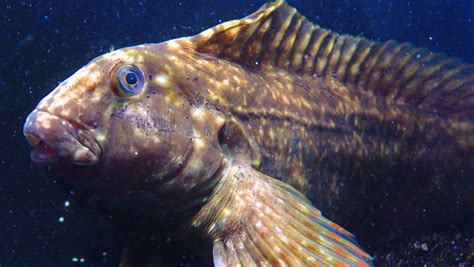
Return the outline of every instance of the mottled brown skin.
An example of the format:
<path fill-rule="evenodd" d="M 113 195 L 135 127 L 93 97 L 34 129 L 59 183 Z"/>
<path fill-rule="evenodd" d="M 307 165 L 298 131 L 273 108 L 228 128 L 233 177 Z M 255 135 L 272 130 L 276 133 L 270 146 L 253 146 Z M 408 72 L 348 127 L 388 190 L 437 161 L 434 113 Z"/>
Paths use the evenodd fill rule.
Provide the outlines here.
<path fill-rule="evenodd" d="M 386 231 L 395 226 L 415 220 L 424 221 L 415 214 L 421 209 L 434 209 L 438 206 L 454 205 L 451 210 L 434 210 L 435 217 L 428 215 L 424 220 L 440 219 L 439 215 L 454 216 L 464 215 L 456 213 L 474 204 L 471 194 L 473 189 L 464 185 L 469 185 L 472 173 L 474 145 L 473 140 L 474 127 L 470 121 L 453 119 L 448 116 L 434 116 L 431 110 L 423 110 L 413 105 L 377 96 L 361 89 L 344 85 L 334 79 L 302 75 L 265 66 L 250 68 L 183 49 L 182 62 L 193 62 L 182 67 L 194 83 L 188 93 L 203 103 L 213 106 L 238 122 L 245 130 L 261 155 L 261 163 L 258 168 L 270 176 L 282 179 L 304 193 L 326 213 L 354 228 L 363 223 L 362 229 L 372 228 L 369 223 L 380 222 L 375 228 Z M 411 202 L 406 207 L 404 201 Z M 172 52 L 179 58 L 178 53 Z"/>
<path fill-rule="evenodd" d="M 28 137 L 37 136 L 53 148 L 62 144 L 48 143 L 48 136 L 42 136 L 44 130 L 52 131 L 44 125 L 52 121 L 60 120 L 73 121 L 76 127 L 90 133 L 101 148 L 101 159 L 98 165 L 94 162 L 85 164 L 87 168 L 79 168 L 77 177 L 66 178 L 66 182 L 77 186 L 88 195 L 88 200 L 92 202 L 121 205 L 130 198 L 136 201 L 152 202 L 156 209 L 161 210 L 167 207 L 181 208 L 175 205 L 181 200 L 187 205 L 191 204 L 186 200 L 196 198 L 211 175 L 215 173 L 221 163 L 221 157 L 217 142 L 217 132 L 222 120 L 210 121 L 206 124 L 198 123 L 192 114 L 198 107 L 189 100 L 179 88 L 184 85 L 173 77 L 185 75 L 177 71 L 171 76 L 172 54 L 164 57 L 159 56 L 166 45 L 142 46 L 120 50 L 93 61 L 63 83 L 39 104 L 25 125 L 25 133 Z M 127 64 L 132 64 L 141 68 L 146 75 L 146 89 L 139 95 L 128 98 L 119 97 L 114 91 L 112 83 L 114 69 Z M 65 154 L 58 168 L 77 168 L 74 166 L 63 166 L 81 160 Z M 170 85 L 160 87 L 152 78 L 159 75 L 169 75 Z M 202 120 L 214 115 L 206 109 L 202 109 Z M 185 194 L 185 201 L 175 195 L 184 192 L 196 192 L 196 195 Z M 37 118 L 39 113 L 55 114 L 50 118 Z M 97 82 L 90 81 L 91 76 L 97 76 Z M 94 179 L 90 176 L 104 177 L 104 179 Z M 197 190 L 192 191 L 197 185 L 202 186 Z M 56 131 L 64 131 L 60 127 Z"/>
<path fill-rule="evenodd" d="M 103 219 L 117 231 L 126 242 L 144 240 L 155 234 L 160 242 L 200 216 L 199 210 L 206 206 L 231 164 L 248 165 L 268 176 L 280 179 L 298 189 L 326 214 L 356 233 L 370 230 L 378 236 L 387 234 L 395 228 L 410 229 L 413 221 L 424 223 L 418 209 L 427 209 L 431 214 L 424 219 L 456 222 L 460 218 L 458 213 L 474 205 L 472 184 L 474 143 L 471 97 L 461 104 L 464 109 L 440 106 L 439 111 L 427 102 L 417 103 L 402 92 L 385 93 L 372 89 L 373 81 L 336 67 L 329 71 L 334 60 L 349 66 L 352 61 L 341 52 L 340 57 L 323 49 L 317 53 L 298 45 L 296 31 L 289 30 L 286 36 L 294 35 L 289 43 L 278 44 L 279 51 L 268 49 L 264 56 L 255 56 L 250 42 L 248 51 L 225 43 L 227 36 L 225 31 L 214 40 L 212 35 L 231 24 L 224 24 L 194 37 L 121 49 L 95 59 L 61 84 L 36 107 L 25 124 L 24 133 L 32 145 L 45 144 L 59 155 L 56 164 L 45 162 L 53 170 L 64 173 L 63 181 L 74 188 L 85 202 L 97 209 Z M 119 96 L 114 79 L 116 68 L 132 65 L 143 71 L 145 83 L 142 92 L 129 97 Z M 261 12 L 250 16 L 258 21 L 268 13 Z M 244 29 L 266 29 L 263 23 Z M 315 44 L 326 44 L 329 40 L 321 41 L 315 37 Z M 305 25 L 300 19 L 292 21 L 301 27 Z M 269 38 L 258 34 L 248 39 Z M 378 85 L 385 90 L 385 81 L 381 80 Z M 292 12 L 285 4 L 282 12 Z M 327 58 L 327 64 L 322 63 L 318 58 Z M 308 32 L 318 30 L 307 25 Z M 132 256 L 123 260 L 135 261 Z"/>
<path fill-rule="evenodd" d="M 225 23 L 197 36 L 197 50 L 236 63 L 235 68 L 228 68 L 226 63 L 213 64 L 209 71 L 222 65 L 222 70 L 214 72 L 218 80 L 227 80 L 230 86 L 224 85 L 210 96 L 239 119 L 258 145 L 262 158 L 260 169 L 274 177 L 281 178 L 303 192 L 327 214 L 357 232 L 378 231 L 385 233 L 411 228 L 414 220 L 421 225 L 427 223 L 438 228 L 454 222 L 468 227 L 472 213 L 474 186 L 472 180 L 474 173 L 474 127 L 473 123 L 474 87 L 474 67 L 428 50 L 394 42 L 377 43 L 365 39 L 333 33 L 315 26 L 293 9 L 284 4 L 268 14 L 264 8 L 241 21 Z"/>

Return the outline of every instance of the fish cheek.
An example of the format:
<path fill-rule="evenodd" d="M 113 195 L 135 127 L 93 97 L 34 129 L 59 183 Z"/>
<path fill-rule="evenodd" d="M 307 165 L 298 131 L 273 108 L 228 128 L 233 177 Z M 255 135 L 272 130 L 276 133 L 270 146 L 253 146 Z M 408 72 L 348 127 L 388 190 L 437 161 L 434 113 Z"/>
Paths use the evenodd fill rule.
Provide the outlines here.
<path fill-rule="evenodd" d="M 104 160 L 104 166 L 109 169 L 107 172 L 117 174 L 128 178 L 137 177 L 146 177 L 153 176 L 159 179 L 165 176 L 180 166 L 174 162 L 183 160 L 185 152 L 190 145 L 190 141 L 185 137 L 177 134 L 171 122 L 172 120 L 168 114 L 161 114 L 156 110 L 148 109 L 146 105 L 135 104 L 137 105 L 125 105 L 119 108 L 112 114 L 110 119 L 108 139 Z"/>

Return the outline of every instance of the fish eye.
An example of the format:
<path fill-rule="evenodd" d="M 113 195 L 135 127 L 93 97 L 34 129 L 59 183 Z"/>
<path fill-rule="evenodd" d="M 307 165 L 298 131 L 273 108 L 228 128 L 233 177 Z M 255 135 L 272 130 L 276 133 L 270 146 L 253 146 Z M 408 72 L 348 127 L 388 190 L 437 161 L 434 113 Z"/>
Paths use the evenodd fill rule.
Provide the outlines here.
<path fill-rule="evenodd" d="M 120 68 L 115 72 L 115 86 L 117 90 L 118 95 L 124 97 L 132 96 L 139 93 L 143 89 L 144 83 L 144 76 L 141 70 L 134 66 L 124 66 Z"/>

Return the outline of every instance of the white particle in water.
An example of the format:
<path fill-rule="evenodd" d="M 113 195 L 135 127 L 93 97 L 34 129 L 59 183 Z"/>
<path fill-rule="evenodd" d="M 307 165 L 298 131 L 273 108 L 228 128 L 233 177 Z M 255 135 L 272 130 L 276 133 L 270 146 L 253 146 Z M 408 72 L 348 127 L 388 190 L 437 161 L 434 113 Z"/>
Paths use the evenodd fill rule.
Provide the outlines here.
<path fill-rule="evenodd" d="M 421 245 L 421 249 L 424 251 L 428 251 L 428 247 L 426 243 L 424 243 Z"/>
<path fill-rule="evenodd" d="M 64 217 L 59 217 L 58 221 L 61 223 L 65 222 L 64 221 Z"/>
<path fill-rule="evenodd" d="M 82 257 L 79 261 L 82 263 L 86 262 L 85 261 L 84 257 L 83 259 Z"/>
<path fill-rule="evenodd" d="M 72 257 L 72 262 L 77 262 L 80 260 L 76 257 L 74 257 L 73 259 Z"/>
<path fill-rule="evenodd" d="M 65 201 L 64 204 L 65 207 L 69 207 L 70 206 L 70 202 L 69 201 Z"/>

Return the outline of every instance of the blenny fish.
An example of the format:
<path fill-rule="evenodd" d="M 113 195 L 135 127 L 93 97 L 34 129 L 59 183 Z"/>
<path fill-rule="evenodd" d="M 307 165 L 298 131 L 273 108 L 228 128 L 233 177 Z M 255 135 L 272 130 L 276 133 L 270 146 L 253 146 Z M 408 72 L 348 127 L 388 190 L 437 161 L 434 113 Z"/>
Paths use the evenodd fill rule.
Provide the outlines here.
<path fill-rule="evenodd" d="M 59 85 L 37 105 L 24 124 L 24 136 L 33 147 L 31 158 L 39 165 L 44 166 L 66 186 L 74 191 L 85 206 L 93 208 L 104 223 L 117 233 L 124 247 L 121 266 L 159 265 L 166 261 L 178 263 L 180 259 L 170 259 L 165 249 L 170 238 L 196 244 L 196 254 L 203 254 L 204 266 L 288 266 L 370 266 L 374 260 L 356 241 L 354 235 L 335 223 L 346 226 L 357 233 L 372 232 L 375 238 L 383 239 L 395 226 L 406 232 L 416 224 L 454 221 L 466 215 L 462 208 L 474 206 L 472 184 L 474 160 L 474 67 L 447 56 L 405 43 L 371 41 L 364 38 L 335 33 L 315 25 L 282 0 L 266 4 L 254 13 L 242 19 L 223 23 L 196 35 L 154 44 L 145 44 L 116 50 L 96 58 Z M 454 203 L 449 210 L 436 208 L 447 203 Z M 427 216 L 419 216 L 419 209 L 427 209 Z"/>

